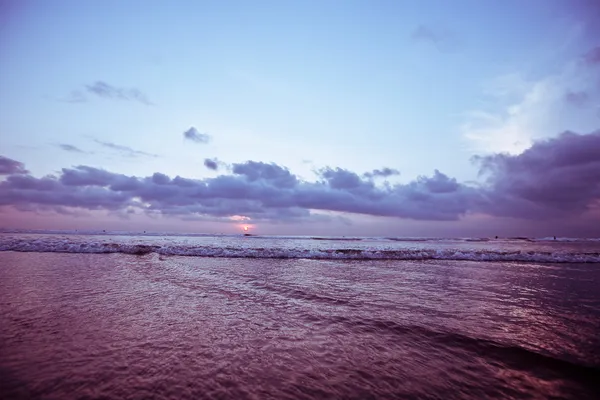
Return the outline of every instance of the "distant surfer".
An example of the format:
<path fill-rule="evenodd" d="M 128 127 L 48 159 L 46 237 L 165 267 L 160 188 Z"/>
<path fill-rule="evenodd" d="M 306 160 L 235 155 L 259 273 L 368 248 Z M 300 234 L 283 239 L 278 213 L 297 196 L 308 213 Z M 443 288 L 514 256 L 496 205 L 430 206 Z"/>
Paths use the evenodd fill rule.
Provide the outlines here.
<path fill-rule="evenodd" d="M 555 239 L 553 240 L 556 240 L 556 236 L 552 237 Z"/>

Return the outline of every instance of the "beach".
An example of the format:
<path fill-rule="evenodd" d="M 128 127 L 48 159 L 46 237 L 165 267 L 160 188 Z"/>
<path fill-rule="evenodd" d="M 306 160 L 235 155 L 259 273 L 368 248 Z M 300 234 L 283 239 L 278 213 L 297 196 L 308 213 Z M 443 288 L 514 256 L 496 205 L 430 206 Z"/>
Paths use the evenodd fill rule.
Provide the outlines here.
<path fill-rule="evenodd" d="M 591 240 L 560 239 L 492 239 L 262 237 L 196 235 L 70 234 L 0 233 L 0 397 L 15 399 L 118 398 L 194 399 L 205 398 L 259 399 L 384 398 L 597 398 L 600 394 L 600 242 Z"/>

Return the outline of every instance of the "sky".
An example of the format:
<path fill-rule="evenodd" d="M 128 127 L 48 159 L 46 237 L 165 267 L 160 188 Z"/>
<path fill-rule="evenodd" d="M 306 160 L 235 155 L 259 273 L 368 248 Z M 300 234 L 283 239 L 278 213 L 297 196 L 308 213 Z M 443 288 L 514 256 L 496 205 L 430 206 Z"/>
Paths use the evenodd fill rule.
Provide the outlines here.
<path fill-rule="evenodd" d="M 593 0 L 476 0 L 436 1 L 428 0 L 222 1 L 0 0 L 0 228 L 162 231 L 236 234 L 245 226 L 257 234 L 404 236 L 567 236 L 600 237 L 600 2 Z"/>

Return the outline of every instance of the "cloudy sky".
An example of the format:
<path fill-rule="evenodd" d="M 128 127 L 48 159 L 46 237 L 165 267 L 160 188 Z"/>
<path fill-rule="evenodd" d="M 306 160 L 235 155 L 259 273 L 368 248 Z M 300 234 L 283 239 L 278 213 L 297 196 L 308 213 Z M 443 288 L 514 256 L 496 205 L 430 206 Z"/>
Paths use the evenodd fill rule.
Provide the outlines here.
<path fill-rule="evenodd" d="M 87 229 L 238 233 L 245 224 L 255 233 L 291 234 L 433 236 L 600 236 L 600 3 L 594 0 L 438 0 L 216 1 L 0 0 L 0 228 Z"/>

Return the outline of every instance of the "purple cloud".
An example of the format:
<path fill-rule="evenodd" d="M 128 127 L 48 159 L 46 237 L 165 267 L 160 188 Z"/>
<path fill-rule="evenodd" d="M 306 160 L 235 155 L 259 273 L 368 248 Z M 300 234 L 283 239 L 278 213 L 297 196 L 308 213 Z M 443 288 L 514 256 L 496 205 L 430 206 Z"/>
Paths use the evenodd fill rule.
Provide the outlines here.
<path fill-rule="evenodd" d="M 320 170 L 319 172 L 329 186 L 334 189 L 346 189 L 350 190 L 360 188 L 358 187 L 370 188 L 374 186 L 371 182 L 362 180 L 356 173 L 340 168 L 331 169 L 329 166 Z"/>
<path fill-rule="evenodd" d="M 401 174 L 398 170 L 389 168 L 385 167 L 381 169 L 375 169 L 371 172 L 366 173 L 362 175 L 369 178 L 371 178 L 383 177 L 384 178 Z"/>
<path fill-rule="evenodd" d="M 578 107 L 583 107 L 588 104 L 590 100 L 590 96 L 587 92 L 583 91 L 579 91 L 575 92 L 569 90 L 564 96 L 565 101 L 570 104 L 574 105 Z"/>
<path fill-rule="evenodd" d="M 114 174 L 103 170 L 86 166 L 80 166 L 73 169 L 62 168 L 62 173 L 59 178 L 60 183 L 67 186 L 97 186 L 102 187 L 110 185 L 115 179 L 121 175 Z"/>
<path fill-rule="evenodd" d="M 171 181 L 170 177 L 167 176 L 167 175 L 160 173 L 156 172 L 158 173 L 154 173 L 152 177 L 152 182 L 159 185 L 168 185 Z"/>
<path fill-rule="evenodd" d="M 255 220 L 283 221 L 292 220 L 309 220 L 314 217 L 313 210 L 329 211 L 420 220 L 457 220 L 469 212 L 526 219 L 571 218 L 582 214 L 598 204 L 600 197 L 600 131 L 584 135 L 566 132 L 556 138 L 538 142 L 520 155 L 499 154 L 475 158 L 485 179 L 481 185 L 466 185 L 436 170 L 432 176 L 421 176 L 409 183 L 379 186 L 370 178 L 345 169 L 327 167 L 318 171 L 320 178 L 317 182 L 304 182 L 286 168 L 273 163 L 249 161 L 232 165 L 232 174 L 203 179 L 173 178 L 159 172 L 147 177 L 135 177 L 86 166 L 62 169 L 58 176 L 34 177 L 27 174 L 20 162 L 0 157 L 1 170 L 7 176 L 0 184 L 0 204 L 29 209 L 66 209 L 103 210 L 126 213 L 133 208 L 151 215 L 162 215 L 185 219 L 225 218 L 236 215 L 244 215 Z"/>
<path fill-rule="evenodd" d="M 126 157 L 132 157 L 143 156 L 155 158 L 160 156 L 156 154 L 149 153 L 142 151 L 136 150 L 128 146 L 119 145 L 111 142 L 102 141 L 97 139 L 93 139 L 96 143 L 106 148 L 113 150 Z"/>
<path fill-rule="evenodd" d="M 24 166 L 24 164 L 20 162 L 0 155 L 0 175 L 24 174 L 28 173 Z"/>
<path fill-rule="evenodd" d="M 324 210 L 419 219 L 455 219 L 467 210 L 468 190 L 457 186 L 454 191 L 442 192 L 436 188 L 440 177 L 422 178 L 409 185 L 398 185 L 392 188 L 376 188 L 371 181 L 364 181 L 350 171 L 339 169 L 324 170 L 325 182 L 303 182 L 285 168 L 274 164 L 250 161 L 233 165 L 233 175 L 221 175 L 212 179 L 195 180 L 176 177 L 172 179 L 159 173 L 143 178 L 128 176 L 86 166 L 63 169 L 57 177 L 36 178 L 29 175 L 9 175 L 6 180 L 0 183 L 0 205 L 10 205 L 22 207 L 58 207 L 123 211 L 131 207 L 137 207 L 145 212 L 184 217 L 222 217 L 236 215 L 245 215 L 255 219 L 311 219 L 311 210 Z"/>
<path fill-rule="evenodd" d="M 239 175 L 245 176 L 248 181 L 253 182 L 260 180 L 263 180 L 271 184 L 276 187 L 283 188 L 290 188 L 295 186 L 298 184 L 298 180 L 295 175 L 291 174 L 287 168 L 281 167 L 273 163 L 269 164 L 261 162 L 248 161 L 244 163 L 233 164 L 233 173 Z"/>
<path fill-rule="evenodd" d="M 210 159 L 206 158 L 204 161 L 204 165 L 209 169 L 213 170 L 214 171 L 218 170 L 219 165 L 218 160 L 214 159 Z"/>
<path fill-rule="evenodd" d="M 67 144 L 57 144 L 57 148 L 58 147 L 68 152 L 77 153 L 86 153 L 88 152 L 84 151 L 73 145 Z"/>
<path fill-rule="evenodd" d="M 563 133 L 556 138 L 538 142 L 520 155 L 499 154 L 475 158 L 481 167 L 482 174 L 487 176 L 486 184 L 480 191 L 485 200 L 480 206 L 488 214 L 529 218 L 557 217 L 581 214 L 595 205 L 600 198 L 600 130 L 584 135 L 568 132 Z"/>
<path fill-rule="evenodd" d="M 460 184 L 454 178 L 450 178 L 437 170 L 434 171 L 434 176 L 430 178 L 422 177 L 417 178 L 417 182 L 423 185 L 432 193 L 449 193 L 454 192 L 460 189 Z"/>
<path fill-rule="evenodd" d="M 197 143 L 201 143 L 205 144 L 210 142 L 211 138 L 209 134 L 199 132 L 195 127 L 191 127 L 183 133 L 184 138 L 193 141 Z"/>
<path fill-rule="evenodd" d="M 600 64 L 600 46 L 597 46 L 584 55 L 584 61 L 589 65 L 591 65 Z"/>
<path fill-rule="evenodd" d="M 102 81 L 97 81 L 91 85 L 86 85 L 85 88 L 87 92 L 103 98 L 112 99 L 136 101 L 146 105 L 151 105 L 153 104 L 143 92 L 136 88 L 119 88 Z"/>

